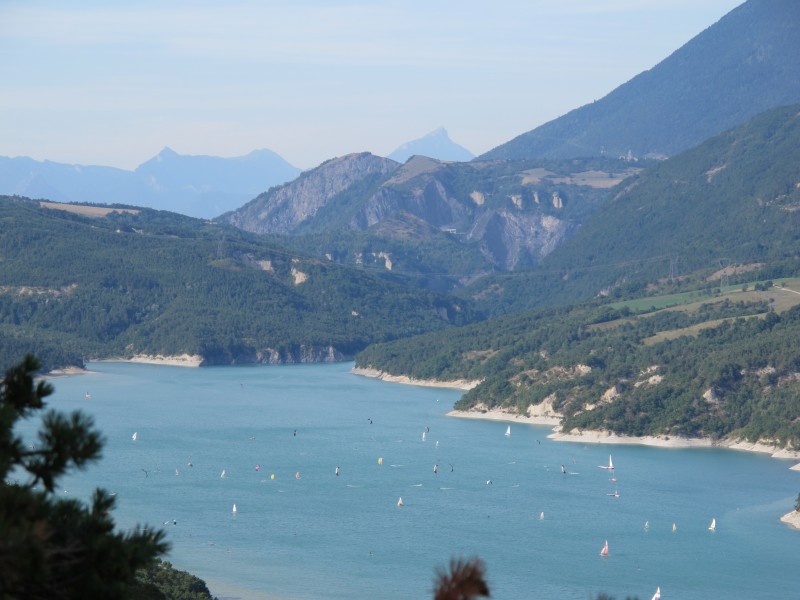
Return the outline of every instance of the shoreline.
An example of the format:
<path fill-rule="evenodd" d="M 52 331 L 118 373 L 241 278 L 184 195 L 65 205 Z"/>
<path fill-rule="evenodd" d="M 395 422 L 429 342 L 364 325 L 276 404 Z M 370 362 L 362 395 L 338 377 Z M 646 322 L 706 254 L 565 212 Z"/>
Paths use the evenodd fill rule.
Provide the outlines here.
<path fill-rule="evenodd" d="M 632 436 L 616 434 L 607 430 L 595 431 L 580 431 L 562 432 L 560 427 L 563 416 L 554 410 L 551 403 L 544 402 L 538 405 L 529 405 L 526 415 L 497 408 L 490 409 L 481 404 L 470 410 L 453 410 L 445 414 L 449 417 L 512 422 L 532 425 L 553 426 L 553 430 L 547 437 L 555 441 L 607 444 L 634 444 L 665 448 L 718 448 L 769 454 L 773 458 L 800 461 L 800 455 L 800 450 L 790 450 L 759 442 L 751 442 L 739 439 L 688 438 L 680 436 Z M 388 382 L 422 386 L 469 390 L 477 386 L 481 381 L 456 380 L 450 381 L 416 379 L 406 376 L 393 375 L 376 369 L 354 367 L 351 372 L 356 375 L 374 378 Z M 800 471 L 800 462 L 796 462 L 790 469 Z"/>
<path fill-rule="evenodd" d="M 116 357 L 108 358 L 92 358 L 87 360 L 88 363 L 92 362 L 103 363 L 129 363 L 196 368 L 202 366 L 203 358 L 199 355 L 191 355 L 187 354 L 177 355 L 151 355 L 139 354 L 129 358 Z M 71 366 L 52 370 L 40 375 L 45 379 L 52 379 L 71 376 L 92 374 L 91 370 L 84 367 Z"/>
<path fill-rule="evenodd" d="M 490 409 L 482 409 L 466 411 L 458 410 L 453 410 L 445 414 L 450 417 L 469 419 L 476 419 L 520 423 L 531 425 L 550 426 L 558 426 L 561 421 L 561 417 L 553 413 L 542 412 L 542 414 L 524 415 L 509 412 L 498 408 Z"/>
<path fill-rule="evenodd" d="M 793 528 L 800 530 L 800 512 L 796 511 L 792 511 L 780 517 L 780 521 L 788 525 Z"/>
<path fill-rule="evenodd" d="M 561 416 L 552 412 L 548 412 L 546 407 L 540 414 L 531 414 L 537 407 L 530 407 L 528 416 L 508 412 L 498 408 L 463 411 L 454 410 L 445 415 L 452 417 L 514 422 L 535 425 L 554 425 L 552 431 L 547 437 L 555 441 L 581 443 L 614 444 L 630 444 L 650 446 L 669 449 L 692 448 L 716 448 L 769 454 L 773 458 L 796 461 L 800 460 L 800 451 L 786 449 L 764 443 L 750 442 L 739 439 L 731 439 L 713 440 L 709 438 L 689 438 L 678 436 L 634 436 L 622 435 L 604 430 L 598 431 L 590 430 L 563 432 L 560 426 Z M 800 461 L 789 468 L 800 472 Z"/>
<path fill-rule="evenodd" d="M 482 381 L 478 380 L 454 380 L 450 381 L 432 380 L 417 379 L 402 375 L 401 376 L 393 375 L 376 369 L 352 367 L 351 373 L 361 376 L 373 378 L 388 382 L 425 387 L 432 387 L 456 389 L 467 391 L 477 386 Z"/>
<path fill-rule="evenodd" d="M 180 355 L 163 355 L 159 354 L 155 355 L 142 354 L 138 354 L 128 358 L 119 357 L 100 359 L 90 359 L 89 362 L 116 362 L 146 364 L 169 366 L 177 366 L 191 368 L 201 367 L 204 359 L 199 355 L 192 355 L 184 353 Z"/>
<path fill-rule="evenodd" d="M 84 375 L 90 373 L 87 369 L 75 366 L 63 367 L 65 368 L 54 369 L 43 374 L 42 377 L 45 379 L 54 379 L 64 377 L 69 377 L 79 375 Z"/>

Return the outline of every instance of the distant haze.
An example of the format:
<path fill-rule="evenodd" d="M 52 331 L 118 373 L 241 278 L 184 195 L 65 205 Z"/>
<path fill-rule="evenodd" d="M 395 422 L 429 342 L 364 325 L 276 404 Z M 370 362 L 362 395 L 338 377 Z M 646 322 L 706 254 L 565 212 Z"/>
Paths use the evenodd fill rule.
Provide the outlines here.
<path fill-rule="evenodd" d="M 538 0 L 499 0 L 490 4 L 454 2 L 318 2 L 308 0 L 286 3 L 231 2 L 178 5 L 150 0 L 107 3 L 9 0 L 0 4 L 0 74 L 0 156 L 23 156 L 69 164 L 112 166 L 132 170 L 167 145 L 181 155 L 243 156 L 258 148 L 269 148 L 293 165 L 307 170 L 332 157 L 365 150 L 385 157 L 400 145 L 444 126 L 456 142 L 478 155 L 571 110 L 601 97 L 639 73 L 649 69 L 739 4 L 741 0 Z"/>
<path fill-rule="evenodd" d="M 388 158 L 402 163 L 415 154 L 447 161 L 470 161 L 475 155 L 450 139 L 446 130 L 441 127 L 423 137 L 403 144 L 390 154 Z"/>

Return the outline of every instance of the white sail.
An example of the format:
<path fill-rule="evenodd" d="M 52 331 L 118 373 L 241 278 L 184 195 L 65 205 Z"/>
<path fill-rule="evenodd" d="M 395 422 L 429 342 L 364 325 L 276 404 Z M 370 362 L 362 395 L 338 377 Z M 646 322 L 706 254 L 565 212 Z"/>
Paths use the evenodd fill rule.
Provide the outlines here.
<path fill-rule="evenodd" d="M 649 521 L 645 521 L 644 528 L 646 530 L 650 529 L 649 528 Z"/>
<path fill-rule="evenodd" d="M 235 503 L 234 502 L 232 509 L 232 513 L 235 514 L 237 513 L 237 508 Z"/>
<path fill-rule="evenodd" d="M 133 441 L 137 441 L 138 437 L 138 432 L 134 432 L 132 435 L 132 439 Z"/>
<path fill-rule="evenodd" d="M 599 465 L 598 468 L 609 470 L 614 470 L 614 467 L 611 455 L 609 455 L 609 462 L 607 466 L 605 465 Z"/>
<path fill-rule="evenodd" d="M 398 500 L 397 505 L 398 508 L 402 508 L 404 505 L 402 498 L 401 496 Z"/>
<path fill-rule="evenodd" d="M 505 431 L 505 436 L 510 437 L 511 435 L 511 431 L 510 424 L 507 428 L 506 433 Z"/>
<path fill-rule="evenodd" d="M 657 587 L 657 589 L 651 600 L 661 600 L 660 587 Z"/>
<path fill-rule="evenodd" d="M 600 553 L 601 556 L 608 556 L 609 554 L 609 550 L 608 541 L 606 540 L 604 545 Z"/>
<path fill-rule="evenodd" d="M 676 532 L 677 528 L 675 523 L 673 523 L 672 526 L 672 532 Z"/>
<path fill-rule="evenodd" d="M 715 518 L 712 518 L 710 525 L 708 529 L 711 531 L 715 531 L 716 529 L 716 522 Z"/>

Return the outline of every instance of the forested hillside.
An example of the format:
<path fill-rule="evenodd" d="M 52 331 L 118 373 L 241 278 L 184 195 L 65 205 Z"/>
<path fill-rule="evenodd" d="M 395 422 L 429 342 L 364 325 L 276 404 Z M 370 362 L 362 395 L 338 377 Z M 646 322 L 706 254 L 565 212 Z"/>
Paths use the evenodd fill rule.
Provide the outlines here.
<path fill-rule="evenodd" d="M 753 279 L 756 269 L 762 278 L 788 276 L 798 271 L 800 214 L 800 104 L 771 110 L 678 156 L 656 164 L 620 184 L 600 210 L 591 215 L 576 234 L 542 260 L 540 267 L 513 278 L 497 276 L 478 282 L 465 291 L 495 313 L 551 304 L 579 301 L 601 295 L 622 297 L 715 284 L 707 278 L 718 272 L 733 282 L 741 271 L 751 271 L 743 279 Z"/>
<path fill-rule="evenodd" d="M 473 317 L 467 303 L 376 279 L 368 274 L 269 245 L 259 238 L 218 224 L 145 209 L 117 209 L 46 204 L 16 197 L 0 197 L 0 361 L 7 366 L 29 351 L 39 356 L 47 368 L 81 363 L 84 358 L 130 357 L 136 354 L 199 355 L 205 364 L 344 360 L 374 341 L 391 339 L 467 322 Z"/>
<path fill-rule="evenodd" d="M 482 381 L 455 405 L 461 410 L 500 407 L 522 414 L 541 403 L 564 416 L 563 428 L 602 429 L 633 435 L 737 436 L 800 445 L 800 345 L 800 311 L 797 279 L 785 286 L 762 282 L 747 289 L 704 297 L 698 292 L 665 301 L 690 303 L 658 310 L 636 308 L 647 305 L 642 301 L 552 309 L 506 316 L 448 331 L 370 347 L 357 356 L 357 366 L 424 379 Z"/>

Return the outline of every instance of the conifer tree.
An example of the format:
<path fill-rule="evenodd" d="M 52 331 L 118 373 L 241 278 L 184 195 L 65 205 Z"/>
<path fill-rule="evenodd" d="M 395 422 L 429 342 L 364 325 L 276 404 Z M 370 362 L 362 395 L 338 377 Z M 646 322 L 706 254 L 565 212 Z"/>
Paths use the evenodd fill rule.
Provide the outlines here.
<path fill-rule="evenodd" d="M 28 354 L 21 363 L 8 370 L 0 385 L 0 548 L 0 598 L 58 599 L 65 598 L 125 598 L 130 596 L 137 569 L 148 566 L 168 549 L 163 531 L 142 528 L 126 533 L 116 531 L 111 515 L 116 499 L 101 488 L 96 489 L 88 506 L 79 500 L 58 497 L 55 491 L 59 477 L 76 469 L 81 470 L 99 459 L 103 441 L 91 418 L 79 411 L 66 415 L 50 409 L 44 414 L 36 443 L 26 445 L 14 431 L 17 421 L 31 417 L 46 407 L 44 399 L 52 393 L 53 387 L 44 381 L 35 382 L 34 378 L 40 366 L 38 360 Z"/>

